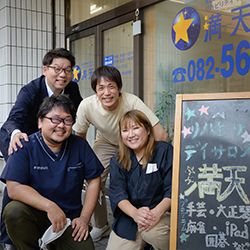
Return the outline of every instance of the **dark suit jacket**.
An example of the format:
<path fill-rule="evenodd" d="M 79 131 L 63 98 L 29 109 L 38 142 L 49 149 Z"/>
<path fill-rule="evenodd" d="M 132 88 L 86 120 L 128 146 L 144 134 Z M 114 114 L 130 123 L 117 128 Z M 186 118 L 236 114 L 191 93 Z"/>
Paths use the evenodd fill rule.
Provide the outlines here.
<path fill-rule="evenodd" d="M 32 81 L 28 84 L 22 87 L 17 97 L 15 104 L 12 108 L 6 121 L 1 128 L 0 133 L 0 150 L 2 153 L 5 160 L 7 162 L 8 154 L 8 150 L 11 133 L 16 129 L 18 129 L 22 132 L 26 133 L 29 135 L 33 133 L 38 131 L 37 117 L 37 113 L 41 104 L 46 96 L 48 96 L 47 90 L 45 82 L 45 77 L 44 75 Z M 76 108 L 77 109 L 82 99 L 79 90 L 77 83 L 71 81 L 64 90 L 64 94 L 67 94 L 73 102 Z"/>

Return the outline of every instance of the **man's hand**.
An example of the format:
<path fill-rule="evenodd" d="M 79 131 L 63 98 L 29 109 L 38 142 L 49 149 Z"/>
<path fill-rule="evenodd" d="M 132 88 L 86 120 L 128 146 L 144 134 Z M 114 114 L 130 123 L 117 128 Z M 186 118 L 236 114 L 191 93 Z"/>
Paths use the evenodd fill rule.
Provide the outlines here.
<path fill-rule="evenodd" d="M 10 142 L 8 150 L 8 155 L 14 154 L 13 153 L 13 152 L 18 150 L 17 148 L 17 144 L 21 149 L 23 146 L 20 140 L 23 139 L 27 142 L 29 141 L 28 136 L 26 133 L 17 132 L 14 136 Z"/>
<path fill-rule="evenodd" d="M 47 213 L 48 218 L 52 224 L 53 230 L 53 232 L 57 232 L 56 233 L 60 231 L 64 228 L 67 223 L 66 217 L 65 213 L 61 210 L 61 208 L 54 203 L 52 203 Z"/>
<path fill-rule="evenodd" d="M 72 227 L 74 230 L 72 236 L 76 242 L 78 240 L 79 242 L 83 240 L 81 239 L 87 240 L 89 233 L 89 225 L 88 227 L 89 221 L 86 217 L 82 216 L 81 217 L 75 218 L 72 222 Z"/>

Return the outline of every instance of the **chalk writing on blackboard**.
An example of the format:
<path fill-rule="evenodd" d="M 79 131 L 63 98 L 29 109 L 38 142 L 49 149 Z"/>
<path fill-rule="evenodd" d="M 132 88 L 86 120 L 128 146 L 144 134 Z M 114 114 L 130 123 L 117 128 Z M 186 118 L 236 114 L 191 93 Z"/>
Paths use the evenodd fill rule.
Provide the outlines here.
<path fill-rule="evenodd" d="M 182 105 L 181 124 L 180 163 L 179 170 L 178 217 L 177 244 L 177 249 L 183 249 L 187 250 L 196 247 L 200 250 L 209 248 L 212 249 L 227 249 L 246 250 L 250 249 L 249 231 L 250 227 L 250 99 L 235 100 L 205 100 L 183 101 Z"/>

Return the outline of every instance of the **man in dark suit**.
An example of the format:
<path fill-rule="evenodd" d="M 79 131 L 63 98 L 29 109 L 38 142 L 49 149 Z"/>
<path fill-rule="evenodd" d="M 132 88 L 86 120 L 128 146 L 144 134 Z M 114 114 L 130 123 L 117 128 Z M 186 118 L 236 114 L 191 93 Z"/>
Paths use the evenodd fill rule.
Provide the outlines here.
<path fill-rule="evenodd" d="M 42 102 L 46 96 L 57 95 L 61 93 L 67 94 L 73 102 L 77 110 L 77 108 L 82 99 L 77 83 L 71 81 L 72 77 L 72 69 L 75 65 L 75 58 L 68 50 L 61 48 L 47 52 L 43 59 L 43 75 L 40 77 L 32 81 L 21 89 L 17 97 L 15 104 L 11 110 L 7 119 L 0 131 L 0 150 L 2 153 L 5 160 L 7 162 L 8 155 L 17 150 L 16 144 L 22 147 L 20 139 L 28 140 L 28 135 L 38 131 L 36 115 Z"/>
<path fill-rule="evenodd" d="M 37 79 L 33 80 L 28 84 L 22 87 L 17 97 L 15 104 L 12 108 L 6 121 L 1 128 L 0 133 L 0 149 L 6 162 L 9 155 L 13 153 L 14 150 L 17 151 L 17 145 L 22 148 L 21 139 L 28 141 L 28 135 L 29 135 L 38 131 L 37 118 L 37 113 L 41 104 L 46 96 L 57 95 L 62 93 L 67 94 L 74 103 L 76 110 L 82 99 L 77 83 L 71 81 L 72 77 L 72 69 L 75 65 L 75 57 L 67 50 L 63 48 L 60 48 L 48 51 L 43 59 L 43 75 Z M 10 245 L 12 244 L 7 234 L 3 220 L 1 220 L 1 230 L 0 241 L 6 244 L 5 249 L 11 250 L 16 248 Z M 4 208 L 9 199 L 5 191 L 2 208 Z"/>

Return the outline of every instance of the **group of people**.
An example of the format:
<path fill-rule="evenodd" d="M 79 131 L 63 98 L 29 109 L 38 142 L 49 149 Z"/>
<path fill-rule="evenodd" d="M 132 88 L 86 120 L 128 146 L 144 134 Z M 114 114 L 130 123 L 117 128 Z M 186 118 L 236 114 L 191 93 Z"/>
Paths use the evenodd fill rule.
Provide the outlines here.
<path fill-rule="evenodd" d="M 6 185 L 3 200 L 1 216 L 1 232 L 0 239 L 6 250 L 21 250 L 40 249 L 39 243 L 49 226 L 57 237 L 46 246 L 49 249 L 84 249 L 89 250 L 94 249 L 94 243 L 110 233 L 107 250 L 144 249 L 146 242 L 158 250 L 168 249 L 169 242 L 173 148 L 167 141 L 167 134 L 152 111 L 137 96 L 122 91 L 122 81 L 120 73 L 115 67 L 101 66 L 94 71 L 91 77 L 91 86 L 94 92 L 92 96 L 82 99 L 77 83 L 71 81 L 75 58 L 68 50 L 61 48 L 49 51 L 43 58 L 43 75 L 22 87 L 6 121 L 0 129 L 0 149 L 7 163 L 0 177 Z M 108 223 L 105 193 L 105 183 L 110 173 L 109 197 L 114 218 L 112 231 Z M 91 123 L 97 130 L 96 139 L 92 149 L 86 141 L 86 134 Z M 82 204 L 82 190 L 84 182 L 86 186 L 86 193 Z"/>

